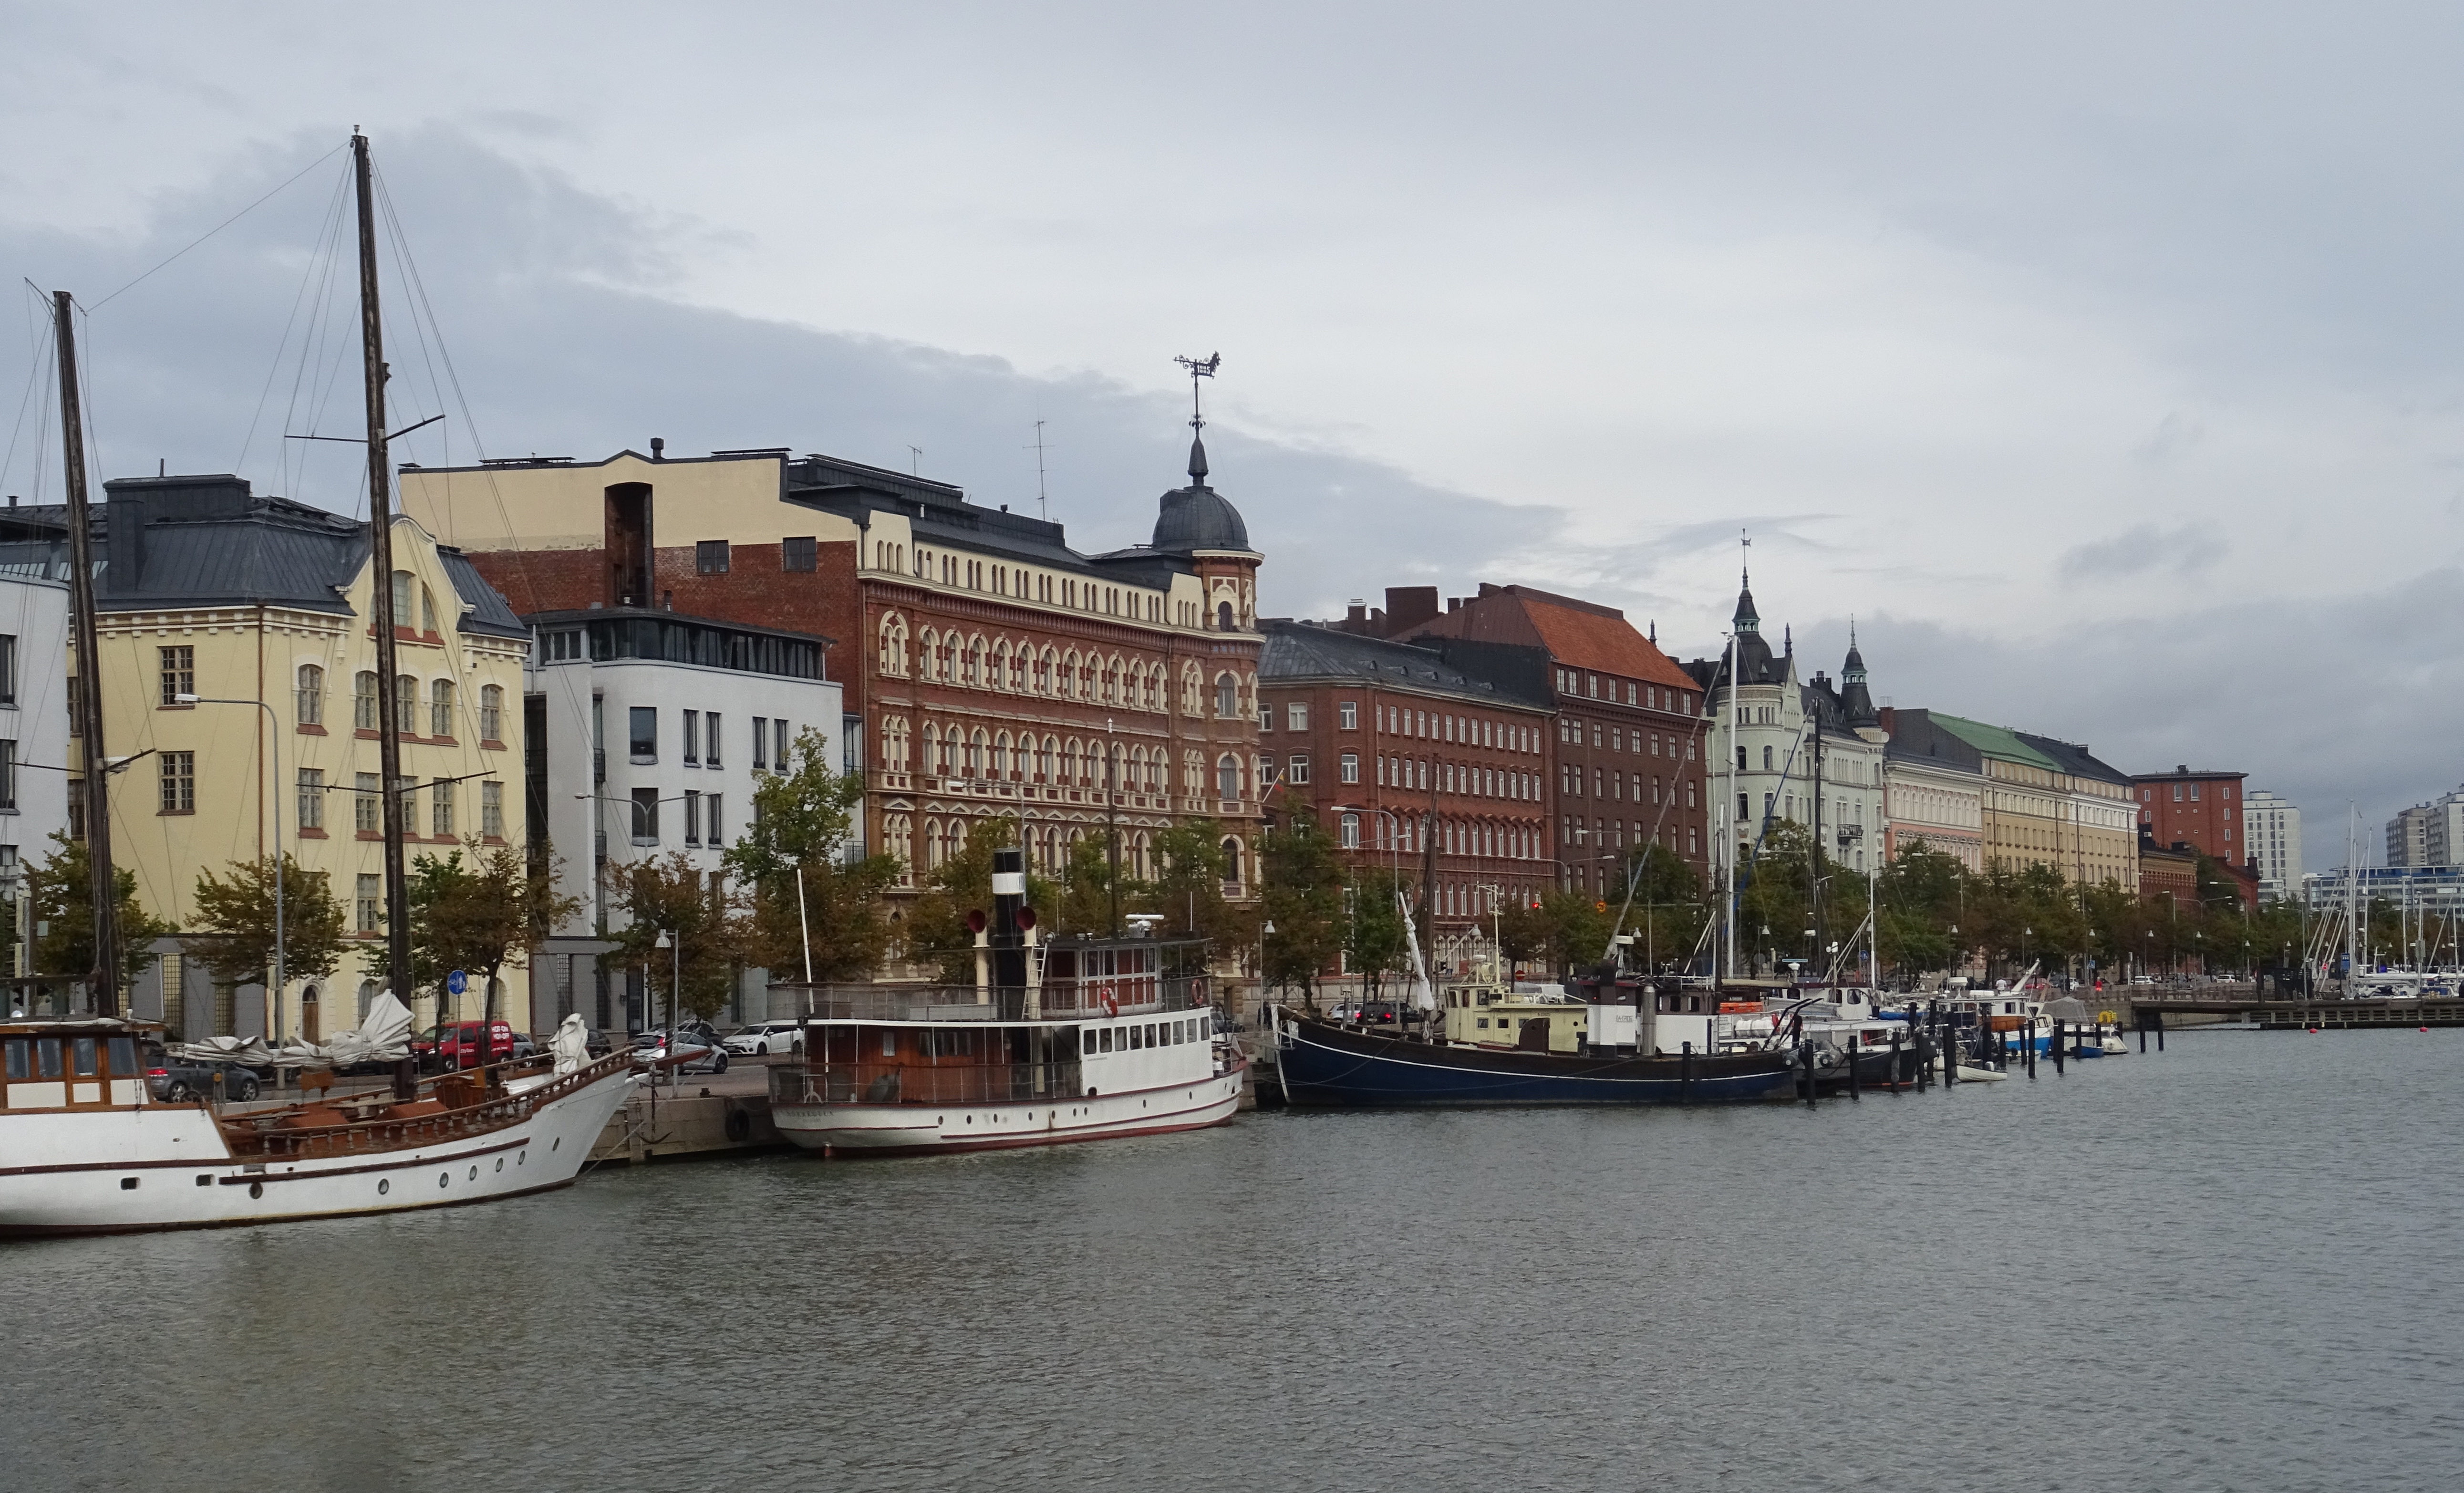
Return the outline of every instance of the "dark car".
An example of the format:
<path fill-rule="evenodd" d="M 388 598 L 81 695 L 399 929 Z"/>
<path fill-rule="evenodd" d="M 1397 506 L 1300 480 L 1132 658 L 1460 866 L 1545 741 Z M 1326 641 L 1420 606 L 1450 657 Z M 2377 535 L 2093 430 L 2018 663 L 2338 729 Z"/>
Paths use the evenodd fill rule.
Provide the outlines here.
<path fill-rule="evenodd" d="M 238 1063 L 221 1060 L 169 1059 L 158 1051 L 153 1054 L 147 1079 L 150 1095 L 159 1102 L 185 1103 L 200 1099 L 221 1099 L 243 1102 L 256 1100 L 262 1082 L 253 1070 Z M 215 1075 L 223 1077 L 220 1094 L 216 1093 Z"/>

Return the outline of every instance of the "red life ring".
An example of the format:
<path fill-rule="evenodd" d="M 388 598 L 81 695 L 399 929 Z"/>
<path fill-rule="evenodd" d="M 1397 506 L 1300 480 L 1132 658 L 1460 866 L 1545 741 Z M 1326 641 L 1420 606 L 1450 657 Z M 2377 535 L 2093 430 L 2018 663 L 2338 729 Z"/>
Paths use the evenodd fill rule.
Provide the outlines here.
<path fill-rule="evenodd" d="M 1111 985 L 1105 985 L 1099 990 L 1098 1001 L 1107 1017 L 1115 1017 L 1118 1013 L 1118 1006 Z"/>

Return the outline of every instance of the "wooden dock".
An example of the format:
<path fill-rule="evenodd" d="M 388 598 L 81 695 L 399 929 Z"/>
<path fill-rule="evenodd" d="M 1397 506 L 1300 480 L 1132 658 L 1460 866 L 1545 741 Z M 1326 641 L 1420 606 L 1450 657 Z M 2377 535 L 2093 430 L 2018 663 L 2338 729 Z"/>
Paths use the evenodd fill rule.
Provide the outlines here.
<path fill-rule="evenodd" d="M 2181 997 L 2139 998 L 2130 1000 L 2131 1013 L 2123 1025 L 2151 1025 L 2160 1021 L 2169 1027 L 2175 1015 L 2248 1021 L 2266 1030 L 2451 1027 L 2464 1026 L 2464 999 L 2339 999 L 2261 1000 L 2251 995 L 2221 994 Z"/>

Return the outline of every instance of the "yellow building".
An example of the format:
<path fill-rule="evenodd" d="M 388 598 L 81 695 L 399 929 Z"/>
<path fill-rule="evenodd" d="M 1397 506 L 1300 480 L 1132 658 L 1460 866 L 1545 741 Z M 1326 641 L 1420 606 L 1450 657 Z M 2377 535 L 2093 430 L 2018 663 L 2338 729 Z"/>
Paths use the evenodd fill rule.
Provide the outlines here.
<path fill-rule="evenodd" d="M 189 1035 L 266 1033 L 277 1004 L 280 1035 L 318 1036 L 354 1025 L 382 982 L 384 901 L 372 599 L 366 524 L 283 499 L 254 496 L 237 476 L 182 476 L 108 482 L 106 559 L 97 603 L 106 755 L 130 760 L 110 790 L 114 860 L 136 874 L 139 900 L 154 914 L 191 929 L 198 872 L 272 855 L 277 842 L 341 901 L 355 945 L 328 979 L 289 981 L 275 1003 L 258 988 L 209 990 L 200 970 L 165 974 L 165 1021 Z M 520 700 L 528 633 L 463 557 L 407 518 L 396 519 L 391 545 L 408 854 L 448 854 L 471 836 L 519 847 L 524 842 Z M 508 968 L 498 1011 L 519 1030 L 535 1026 L 523 972 Z M 484 995 L 475 979 L 452 1014 L 477 1017 Z M 421 992 L 412 1005 L 423 1026 L 435 1018 L 434 992 Z M 72 781 L 72 829 L 83 823 L 83 783 Z"/>
<path fill-rule="evenodd" d="M 2131 779 L 2092 756 L 2084 746 L 1936 713 L 1928 713 L 1933 725 L 1970 744 L 1981 757 L 1983 769 L 1982 858 L 1985 866 L 2017 870 L 2037 865 L 2049 866 L 2068 881 L 2094 887 L 2109 880 L 2135 893 L 2140 876 Z"/>

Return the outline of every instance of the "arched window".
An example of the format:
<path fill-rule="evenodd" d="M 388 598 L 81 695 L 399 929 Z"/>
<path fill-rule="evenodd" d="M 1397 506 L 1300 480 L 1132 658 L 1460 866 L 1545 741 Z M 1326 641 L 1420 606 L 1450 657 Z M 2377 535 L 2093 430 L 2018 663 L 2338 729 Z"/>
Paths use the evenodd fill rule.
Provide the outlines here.
<path fill-rule="evenodd" d="M 1201 755 L 1194 750 L 1184 753 L 1183 793 L 1194 798 L 1204 793 L 1204 774 Z"/>
<path fill-rule="evenodd" d="M 322 718 L 323 669 L 315 665 L 300 665 L 296 671 L 296 704 L 297 723 L 302 725 L 319 725 Z"/>
<path fill-rule="evenodd" d="M 1235 801 L 1241 797 L 1241 770 L 1237 758 L 1227 753 L 1219 758 L 1216 771 L 1218 797 L 1225 801 Z"/>
<path fill-rule="evenodd" d="M 1773 747 L 1767 745 L 1762 748 L 1763 771 L 1773 771 Z"/>
<path fill-rule="evenodd" d="M 1220 718 L 1232 718 L 1237 715 L 1239 708 L 1239 692 L 1237 681 L 1233 675 L 1227 672 L 1220 675 L 1216 683 L 1216 699 L 1215 714 Z"/>
<path fill-rule="evenodd" d="M 1182 714 L 1196 717 L 1202 710 L 1202 687 L 1201 676 L 1197 666 L 1193 663 L 1185 667 L 1182 678 Z"/>
<path fill-rule="evenodd" d="M 938 726 L 929 721 L 923 726 L 922 736 L 923 751 L 921 770 L 928 773 L 935 771 L 940 742 Z"/>
<path fill-rule="evenodd" d="M 1228 601 L 1218 604 L 1218 629 L 1224 631 L 1234 630 L 1234 615 L 1232 604 Z"/>
<path fill-rule="evenodd" d="M 903 676 L 908 673 L 907 630 L 902 618 L 894 613 L 885 615 L 880 626 L 879 670 L 886 676 Z"/>
<path fill-rule="evenodd" d="M 1235 838 L 1227 837 L 1220 845 L 1223 866 L 1222 876 L 1227 887 L 1236 886 L 1243 880 L 1243 852 L 1240 841 Z"/>
<path fill-rule="evenodd" d="M 997 778 L 1010 776 L 1011 737 L 1006 731 L 996 734 L 991 758 L 993 776 Z"/>
<path fill-rule="evenodd" d="M 944 863 L 945 853 L 941 823 L 937 819 L 928 819 L 926 831 L 927 863 L 928 868 L 937 867 Z"/>
<path fill-rule="evenodd" d="M 417 733 L 417 714 L 419 704 L 419 692 L 415 678 L 404 674 L 395 680 L 397 718 L 395 728 L 400 735 L 414 736 Z"/>
<path fill-rule="evenodd" d="M 984 641 L 979 635 L 969 639 L 963 663 L 963 683 L 972 688 L 985 683 L 983 665 L 985 650 Z"/>
<path fill-rule="evenodd" d="M 1066 746 L 1065 780 L 1073 784 L 1083 784 L 1085 780 L 1085 762 L 1080 742 L 1072 737 Z"/>
<path fill-rule="evenodd" d="M 420 589 L 421 610 L 421 632 L 433 637 L 438 634 L 437 617 L 432 591 L 423 583 Z"/>
<path fill-rule="evenodd" d="M 1150 836 L 1141 830 L 1134 836 L 1131 847 L 1131 875 L 1133 879 L 1142 881 L 1149 879 L 1149 865 Z"/>
<path fill-rule="evenodd" d="M 374 671 L 363 670 L 357 673 L 354 678 L 353 727 L 358 730 L 375 731 L 378 726 L 378 676 Z"/>
<path fill-rule="evenodd" d="M 454 685 L 451 680 L 432 680 L 430 694 L 430 736 L 439 738 L 454 736 Z"/>
<path fill-rule="evenodd" d="M 1002 639 L 996 642 L 993 668 L 988 683 L 995 689 L 1017 690 L 1016 661 L 1008 640 Z"/>
<path fill-rule="evenodd" d="M 1058 755 L 1058 747 L 1055 737 L 1045 736 L 1037 749 L 1034 769 L 1035 778 L 1038 782 L 1050 783 L 1053 779 L 1054 764 Z"/>
<path fill-rule="evenodd" d="M 1155 712 L 1162 708 L 1159 699 L 1161 688 L 1160 668 L 1150 670 L 1142 667 L 1139 671 L 1141 703 L 1144 709 Z"/>
<path fill-rule="evenodd" d="M 1108 662 L 1103 687 L 1103 697 L 1106 703 L 1128 703 L 1122 692 L 1124 664 L 1119 655 L 1113 655 Z"/>
<path fill-rule="evenodd" d="M 502 706 L 503 692 L 501 687 L 491 684 L 481 688 L 480 733 L 482 740 L 499 742 L 505 740 L 502 726 Z"/>
<path fill-rule="evenodd" d="M 979 779 L 985 776 L 984 760 L 989 739 L 985 732 L 977 730 L 967 743 L 965 763 L 967 778 Z"/>
<path fill-rule="evenodd" d="M 1039 694 L 1047 694 L 1051 692 L 1055 655 L 1052 649 L 1046 648 L 1035 659 L 1033 686 L 1034 692 Z"/>

